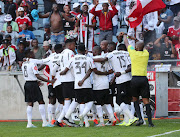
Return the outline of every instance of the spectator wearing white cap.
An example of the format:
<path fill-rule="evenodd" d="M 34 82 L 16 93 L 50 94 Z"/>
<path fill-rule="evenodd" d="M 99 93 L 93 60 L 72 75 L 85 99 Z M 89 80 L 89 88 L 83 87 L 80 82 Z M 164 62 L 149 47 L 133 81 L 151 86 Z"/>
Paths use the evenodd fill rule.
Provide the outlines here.
<path fill-rule="evenodd" d="M 20 15 L 16 18 L 15 22 L 16 21 L 19 27 L 19 32 L 23 31 L 22 30 L 22 26 L 25 22 L 27 24 L 29 28 L 32 26 L 32 23 L 29 17 L 25 16 L 24 15 L 24 8 L 23 7 L 19 7 L 18 10 L 18 14 Z"/>
<path fill-rule="evenodd" d="M 51 46 L 49 42 L 50 41 L 44 41 L 43 44 L 43 48 L 45 52 L 44 58 L 48 57 L 52 52 L 51 50 Z"/>
<path fill-rule="evenodd" d="M 2 30 L 3 26 L 3 24 L 6 22 L 4 21 L 5 15 L 2 11 L 2 6 L 0 4 L 0 30 Z"/>
<path fill-rule="evenodd" d="M 70 11 L 71 15 L 73 15 L 75 17 L 80 14 L 81 14 L 80 8 L 80 4 L 78 3 L 74 3 L 73 6 L 73 11 Z"/>
<path fill-rule="evenodd" d="M 3 26 L 3 31 L 6 31 L 7 30 L 7 26 L 10 25 L 12 26 L 12 31 L 14 31 L 19 32 L 19 28 L 17 23 L 14 21 L 12 21 L 12 16 L 10 14 L 6 14 L 8 15 L 5 15 L 4 21 L 6 22 Z"/>

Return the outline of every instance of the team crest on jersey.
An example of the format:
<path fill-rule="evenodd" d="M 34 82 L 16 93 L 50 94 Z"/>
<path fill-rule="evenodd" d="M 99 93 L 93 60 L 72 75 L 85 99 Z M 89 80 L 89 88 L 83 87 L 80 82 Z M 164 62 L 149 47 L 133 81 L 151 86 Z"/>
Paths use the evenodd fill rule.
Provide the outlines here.
<path fill-rule="evenodd" d="M 35 65 L 34 70 L 38 70 L 37 65 L 36 67 Z"/>

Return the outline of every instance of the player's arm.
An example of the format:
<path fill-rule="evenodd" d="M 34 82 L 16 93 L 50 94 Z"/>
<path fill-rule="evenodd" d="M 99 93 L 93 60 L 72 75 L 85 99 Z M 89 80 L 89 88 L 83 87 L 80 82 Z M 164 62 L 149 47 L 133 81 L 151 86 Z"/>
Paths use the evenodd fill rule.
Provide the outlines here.
<path fill-rule="evenodd" d="M 118 77 L 122 75 L 123 74 L 127 74 L 125 73 L 131 72 L 131 65 L 128 65 L 127 69 L 125 71 L 117 72 L 115 73 L 115 77 Z"/>
<path fill-rule="evenodd" d="M 92 60 L 95 62 L 103 62 L 108 61 L 108 58 L 106 57 L 104 58 L 98 58 Z"/>
<path fill-rule="evenodd" d="M 128 49 L 129 43 L 127 39 L 127 34 L 123 34 L 124 44 L 125 44 L 127 49 Z"/>
<path fill-rule="evenodd" d="M 45 82 L 53 83 L 57 80 L 56 79 L 48 80 L 44 78 L 38 74 L 35 74 L 38 79 Z"/>
<path fill-rule="evenodd" d="M 65 75 L 69 70 L 70 69 L 66 67 L 61 73 L 60 71 L 60 75 Z"/>
<path fill-rule="evenodd" d="M 89 69 L 83 79 L 80 81 L 78 83 L 79 86 L 82 86 L 85 80 L 89 77 L 92 72 L 92 69 Z"/>
<path fill-rule="evenodd" d="M 102 72 L 98 70 L 96 69 L 98 68 L 93 68 L 92 70 L 95 74 L 100 75 L 109 75 L 109 72 L 108 71 Z"/>
<path fill-rule="evenodd" d="M 41 65 L 38 69 L 38 71 L 40 71 L 45 68 L 46 65 L 45 64 Z"/>

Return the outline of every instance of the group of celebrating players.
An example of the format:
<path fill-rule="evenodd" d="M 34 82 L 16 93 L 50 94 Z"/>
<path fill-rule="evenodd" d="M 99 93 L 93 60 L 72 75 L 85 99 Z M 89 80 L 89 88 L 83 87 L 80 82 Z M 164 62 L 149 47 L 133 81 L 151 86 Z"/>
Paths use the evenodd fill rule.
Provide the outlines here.
<path fill-rule="evenodd" d="M 99 127 L 109 125 L 129 126 L 136 122 L 136 127 L 145 124 L 143 113 L 140 111 L 139 96 L 142 96 L 146 109 L 146 113 L 148 118 L 149 126 L 153 127 L 150 104 L 149 103 L 150 92 L 147 77 L 147 66 L 149 55 L 148 51 L 143 49 L 144 48 L 143 43 L 137 41 L 135 49 L 129 45 L 126 34 L 122 32 L 121 35 L 124 39 L 124 43 L 117 46 L 113 43 L 108 43 L 106 50 L 103 45 L 94 47 L 92 53 L 86 51 L 84 43 L 80 43 L 76 46 L 74 39 L 67 39 L 65 42 L 65 48 L 60 44 L 55 45 L 53 49 L 55 51 L 49 57 L 40 60 L 34 59 L 34 54 L 30 50 L 26 52 L 26 58 L 22 66 L 23 75 L 26 82 L 24 87 L 25 91 L 25 100 L 28 104 L 27 109 L 27 120 L 28 118 L 27 128 L 37 127 L 32 124 L 32 110 L 34 102 L 38 101 L 39 105 L 39 109 L 43 122 L 42 127 L 51 127 L 56 126 L 63 127 L 65 124 L 72 127 L 82 127 L 85 123 L 85 127 L 90 127 L 88 120 L 87 113 L 92 109 L 94 119 L 97 119 L 96 113 L 99 119 L 99 123 L 95 120 L 96 126 Z M 49 96 L 48 113 L 48 123 L 46 119 L 45 105 L 39 85 L 38 79 L 48 83 Z M 48 80 L 39 75 L 37 64 L 46 65 L 50 68 L 50 76 Z M 78 125 L 73 121 L 71 115 L 77 107 L 79 104 L 79 117 L 80 121 Z M 116 117 L 114 116 L 113 107 L 113 97 L 115 93 L 115 89 L 117 89 L 116 102 L 118 104 L 118 108 L 116 111 Z M 105 125 L 103 115 L 103 111 L 107 114 L 109 119 Z M 120 114 L 123 114 L 124 120 L 120 123 L 116 124 L 116 120 L 119 120 Z M 60 111 L 60 115 L 56 119 L 56 109 Z M 138 119 L 134 116 L 135 109 Z M 57 100 L 59 104 L 55 106 Z M 132 107 L 130 111 L 129 105 Z"/>

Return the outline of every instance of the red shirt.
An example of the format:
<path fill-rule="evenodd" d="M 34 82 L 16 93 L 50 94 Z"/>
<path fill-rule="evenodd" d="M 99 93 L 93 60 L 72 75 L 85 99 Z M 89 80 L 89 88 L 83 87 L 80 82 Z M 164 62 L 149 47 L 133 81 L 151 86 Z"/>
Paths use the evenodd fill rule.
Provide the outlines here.
<path fill-rule="evenodd" d="M 180 59 L 180 44 L 176 44 L 175 47 L 175 49 L 177 53 L 177 59 Z M 180 66 L 180 62 L 177 62 L 177 66 Z"/>
<path fill-rule="evenodd" d="M 70 14 L 74 16 L 75 17 L 80 14 L 82 13 L 78 13 L 74 11 L 70 11 Z"/>
<path fill-rule="evenodd" d="M 24 23 L 28 24 L 28 26 L 32 26 L 32 23 L 29 17 L 26 16 L 22 17 L 18 16 L 20 17 L 17 17 L 15 21 L 16 21 L 19 27 L 19 32 L 23 31 L 22 30 L 21 28 Z"/>
<path fill-rule="evenodd" d="M 172 26 L 168 28 L 168 31 L 167 36 L 172 37 L 175 35 L 176 36 L 179 38 L 180 34 L 180 28 L 179 28 L 176 30 L 175 31 L 174 26 Z M 175 40 L 172 40 L 172 43 L 175 45 L 179 43 L 179 39 Z"/>
<path fill-rule="evenodd" d="M 10 47 L 14 49 L 16 52 L 17 48 L 16 45 L 11 44 Z M 3 49 L 4 48 L 3 45 L 0 45 L 0 49 Z"/>

